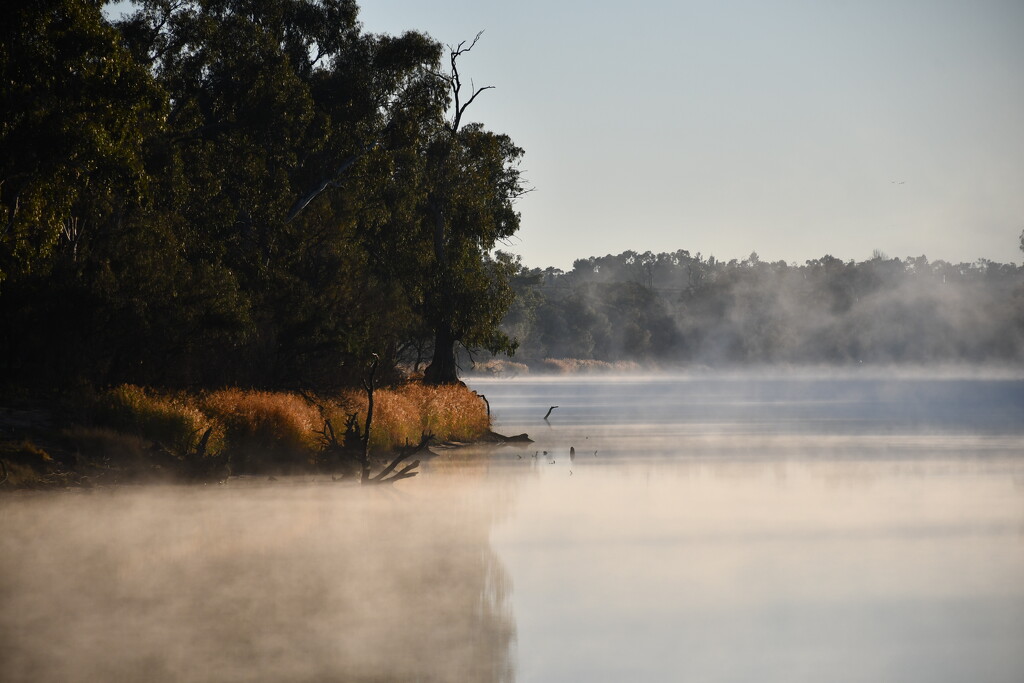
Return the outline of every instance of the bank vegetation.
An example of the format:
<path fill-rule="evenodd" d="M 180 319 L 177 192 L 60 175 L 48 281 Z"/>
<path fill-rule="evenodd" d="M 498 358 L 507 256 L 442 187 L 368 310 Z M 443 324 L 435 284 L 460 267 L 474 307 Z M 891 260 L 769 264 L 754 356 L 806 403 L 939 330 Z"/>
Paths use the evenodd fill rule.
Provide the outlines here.
<path fill-rule="evenodd" d="M 374 388 L 372 429 L 365 440 L 369 394 L 364 389 L 349 389 L 326 395 L 279 391 L 227 389 L 200 392 L 158 391 L 133 385 L 120 385 L 87 397 L 25 400 L 4 406 L 0 419 L 5 438 L 0 439 L 0 483 L 7 489 L 44 487 L 93 486 L 150 482 L 221 482 L 232 476 L 318 475 L 327 480 L 360 481 L 364 465 L 370 468 L 369 479 L 382 471 L 399 456 L 431 457 L 427 447 L 476 441 L 489 435 L 490 423 L 486 401 L 462 385 L 429 386 L 412 381 L 395 387 Z"/>

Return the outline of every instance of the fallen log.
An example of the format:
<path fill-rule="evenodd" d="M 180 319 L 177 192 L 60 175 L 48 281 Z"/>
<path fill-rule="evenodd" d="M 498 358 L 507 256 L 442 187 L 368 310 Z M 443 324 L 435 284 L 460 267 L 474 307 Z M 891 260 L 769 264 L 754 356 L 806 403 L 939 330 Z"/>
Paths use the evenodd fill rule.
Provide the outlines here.
<path fill-rule="evenodd" d="M 533 443 L 533 440 L 525 433 L 512 436 L 507 436 L 488 430 L 481 440 L 486 442 L 495 443 Z"/>

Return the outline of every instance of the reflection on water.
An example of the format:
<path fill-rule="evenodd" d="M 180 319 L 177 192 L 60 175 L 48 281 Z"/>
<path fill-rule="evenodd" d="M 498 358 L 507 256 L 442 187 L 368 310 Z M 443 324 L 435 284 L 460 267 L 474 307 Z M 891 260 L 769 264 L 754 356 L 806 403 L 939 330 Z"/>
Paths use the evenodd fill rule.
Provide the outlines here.
<path fill-rule="evenodd" d="M 535 445 L 443 454 L 429 463 L 423 475 L 390 488 L 365 490 L 332 482 L 232 480 L 227 486 L 146 488 L 0 496 L 0 679 L 18 681 L 959 681 L 1020 682 L 1024 671 L 1024 381 L 991 379 L 753 378 L 475 380 L 472 387 L 488 396 L 501 433 L 530 432 Z"/>

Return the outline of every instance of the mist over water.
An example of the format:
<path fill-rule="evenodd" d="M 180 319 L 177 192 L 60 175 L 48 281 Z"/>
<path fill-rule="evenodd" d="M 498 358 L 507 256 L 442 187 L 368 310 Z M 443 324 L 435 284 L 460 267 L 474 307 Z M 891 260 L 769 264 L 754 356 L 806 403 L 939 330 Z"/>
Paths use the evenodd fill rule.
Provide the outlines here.
<path fill-rule="evenodd" d="M 465 474 L 457 479 L 440 478 L 406 490 L 372 489 L 297 481 L 268 483 L 235 481 L 224 487 L 125 488 L 118 490 L 13 496 L 0 500 L 3 534 L 0 538 L 0 658 L 4 681 L 508 681 L 511 677 L 510 648 L 515 629 L 507 604 L 507 574 L 488 546 L 488 529 L 505 504 L 499 486 L 482 490 L 472 485 L 479 475 Z"/>
<path fill-rule="evenodd" d="M 0 679 L 16 681 L 682 681 L 1021 681 L 1024 669 L 1024 379 L 1018 374 L 773 371 L 629 377 L 470 379 L 470 386 L 488 397 L 499 433 L 530 433 L 534 444 L 444 452 L 426 464 L 423 475 L 390 488 L 362 489 L 324 479 L 232 479 L 224 486 L 132 488 L 0 496 Z"/>
<path fill-rule="evenodd" d="M 648 377 L 477 380 L 471 385 L 490 399 L 500 432 L 528 431 L 537 441 L 526 452 L 505 456 L 511 469 L 526 464 L 537 474 L 534 486 L 522 485 L 512 516 L 495 531 L 494 544 L 514 580 L 512 603 L 518 629 L 518 681 L 1018 681 L 1024 676 L 1024 419 L 1024 382 L 1018 373 L 818 372 L 775 370 Z M 551 405 L 558 405 L 546 422 L 541 418 Z"/>

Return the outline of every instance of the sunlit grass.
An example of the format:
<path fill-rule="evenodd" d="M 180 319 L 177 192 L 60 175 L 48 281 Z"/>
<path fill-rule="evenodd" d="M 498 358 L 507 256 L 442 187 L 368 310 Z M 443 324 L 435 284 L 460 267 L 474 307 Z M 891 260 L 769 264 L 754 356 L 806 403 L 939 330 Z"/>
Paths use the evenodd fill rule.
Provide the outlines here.
<path fill-rule="evenodd" d="M 480 437 L 490 428 L 485 403 L 463 385 L 432 387 L 417 383 L 411 383 L 394 389 L 379 389 L 374 392 L 374 418 L 370 441 L 371 449 L 388 449 L 418 442 L 423 434 L 429 434 L 441 441 L 470 441 Z M 361 429 L 365 420 L 367 403 L 364 391 L 349 390 L 339 398 L 348 408 L 339 412 L 356 413 Z M 344 416 L 339 419 L 331 419 L 336 431 L 344 424 Z"/>
<path fill-rule="evenodd" d="M 106 391 L 95 400 L 91 413 L 94 427 L 74 429 L 67 435 L 84 451 L 94 452 L 105 443 L 113 450 L 141 452 L 153 441 L 181 460 L 195 455 L 205 431 L 211 430 L 203 454 L 229 456 L 237 472 L 280 468 L 296 470 L 315 463 L 326 442 L 322 433 L 328 420 L 339 443 L 344 443 L 349 416 L 354 416 L 360 430 L 365 428 L 367 398 L 364 390 L 349 389 L 332 396 L 309 397 L 293 393 L 229 388 L 202 394 L 162 393 L 132 385 L 122 385 Z M 441 441 L 472 441 L 484 435 L 490 427 L 485 402 L 464 386 L 429 387 L 416 382 L 392 388 L 381 388 L 374 390 L 374 416 L 370 441 L 370 450 L 381 451 L 418 443 L 424 434 Z"/>
<path fill-rule="evenodd" d="M 300 396 L 291 393 L 248 390 L 232 388 L 209 393 L 201 398 L 202 410 L 224 428 L 226 450 L 250 463 L 268 458 L 295 460 L 309 459 L 318 447 L 317 436 L 314 431 L 322 422 L 316 408 Z"/>
<path fill-rule="evenodd" d="M 399 389 L 419 406 L 421 429 L 441 440 L 452 441 L 469 441 L 480 437 L 489 429 L 489 421 L 485 405 L 482 399 L 464 386 L 459 385 L 428 387 L 421 384 L 411 384 Z"/>

